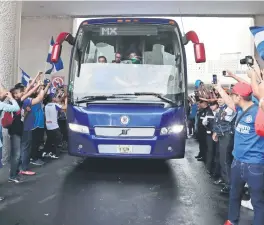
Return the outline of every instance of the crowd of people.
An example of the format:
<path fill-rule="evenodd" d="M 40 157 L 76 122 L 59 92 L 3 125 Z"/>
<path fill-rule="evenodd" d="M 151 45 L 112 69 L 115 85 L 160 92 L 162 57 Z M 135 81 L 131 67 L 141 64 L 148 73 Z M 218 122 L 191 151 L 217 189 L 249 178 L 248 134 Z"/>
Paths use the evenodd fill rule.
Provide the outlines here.
<path fill-rule="evenodd" d="M 256 129 L 256 123 L 261 123 L 263 131 L 264 118 L 260 122 L 256 121 L 258 114 L 264 112 L 264 83 L 262 73 L 258 66 L 250 66 L 247 74 L 251 81 L 250 83 L 229 71 L 224 72 L 225 76 L 233 78 L 236 83 L 227 87 L 223 87 L 219 81 L 214 81 L 210 88 L 206 88 L 205 84 L 201 80 L 197 80 L 195 85 L 196 89 L 193 95 L 189 95 L 189 117 L 188 121 L 189 133 L 189 137 L 194 136 L 199 144 L 199 152 L 196 158 L 199 161 L 204 162 L 208 173 L 214 180 L 214 184 L 221 186 L 221 194 L 229 195 L 229 204 L 228 219 L 224 225 L 238 225 L 239 223 L 241 205 L 250 209 L 254 210 L 254 217 L 253 225 L 263 225 L 264 221 L 264 136 L 257 134 Z M 245 195 L 250 195 L 249 200 L 242 200 Z"/>
<path fill-rule="evenodd" d="M 41 71 L 35 78 L 31 80 L 26 87 L 21 83 L 16 84 L 12 89 L 8 91 L 3 87 L 0 88 L 0 110 L 1 114 L 0 137 L 0 160 L 2 153 L 2 127 L 7 129 L 10 138 L 9 159 L 10 170 L 9 171 L 9 182 L 18 183 L 23 182 L 23 176 L 32 176 L 36 174 L 31 168 L 30 165 L 40 166 L 44 165 L 43 157 L 48 157 L 52 159 L 58 159 L 61 153 L 67 144 L 67 138 L 66 115 L 65 111 L 67 106 L 67 93 L 64 87 L 52 87 L 50 80 L 46 79 L 42 80 L 42 75 Z M 0 202 L 4 200 L 4 197 L 0 197 Z M 1 160 L 0 162 L 0 168 L 2 165 Z"/>

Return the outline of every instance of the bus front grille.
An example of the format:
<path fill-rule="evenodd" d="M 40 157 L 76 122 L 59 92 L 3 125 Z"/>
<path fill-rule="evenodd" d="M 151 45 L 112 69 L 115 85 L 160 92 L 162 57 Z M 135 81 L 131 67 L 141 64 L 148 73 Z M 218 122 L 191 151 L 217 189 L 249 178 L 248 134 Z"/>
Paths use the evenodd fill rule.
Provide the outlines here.
<path fill-rule="evenodd" d="M 123 127 L 96 127 L 94 128 L 95 134 L 96 136 L 111 137 L 149 137 L 153 137 L 155 133 L 155 128 L 153 127 L 139 127 L 135 128 Z"/>

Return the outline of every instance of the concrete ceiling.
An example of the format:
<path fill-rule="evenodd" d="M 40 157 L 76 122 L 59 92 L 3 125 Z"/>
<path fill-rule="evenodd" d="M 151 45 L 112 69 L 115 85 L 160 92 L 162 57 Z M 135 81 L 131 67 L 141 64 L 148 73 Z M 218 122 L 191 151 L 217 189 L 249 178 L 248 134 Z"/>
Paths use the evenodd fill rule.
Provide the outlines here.
<path fill-rule="evenodd" d="M 23 16 L 65 16 L 69 15 L 75 17 L 96 16 L 127 15 L 149 15 L 153 14 L 157 15 L 174 16 L 181 14 L 181 15 L 190 16 L 198 15 L 203 16 L 245 16 L 260 15 L 264 14 L 264 1 L 140 1 L 136 0 L 132 1 L 102 1 L 98 0 L 96 1 L 23 1 Z"/>

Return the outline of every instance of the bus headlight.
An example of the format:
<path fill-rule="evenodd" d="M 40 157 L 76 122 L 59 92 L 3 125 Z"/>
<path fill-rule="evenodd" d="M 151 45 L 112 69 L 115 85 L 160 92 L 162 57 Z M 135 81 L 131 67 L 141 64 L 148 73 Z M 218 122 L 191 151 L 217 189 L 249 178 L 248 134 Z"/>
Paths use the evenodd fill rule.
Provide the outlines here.
<path fill-rule="evenodd" d="M 161 128 L 160 135 L 164 135 L 175 134 L 182 132 L 184 128 L 184 125 L 175 125 L 168 127 L 169 128 L 165 127 Z"/>
<path fill-rule="evenodd" d="M 81 133 L 89 134 L 89 128 L 86 126 L 76 124 L 70 123 L 69 122 L 69 127 L 72 131 L 76 132 Z"/>

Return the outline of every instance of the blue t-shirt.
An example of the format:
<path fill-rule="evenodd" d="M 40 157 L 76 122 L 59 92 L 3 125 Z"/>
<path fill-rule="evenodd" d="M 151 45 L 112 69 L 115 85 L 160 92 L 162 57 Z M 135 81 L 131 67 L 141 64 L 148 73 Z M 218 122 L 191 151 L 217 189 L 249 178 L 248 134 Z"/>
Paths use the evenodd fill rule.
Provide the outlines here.
<path fill-rule="evenodd" d="M 249 163 L 264 164 L 264 137 L 261 137 L 256 134 L 255 129 L 255 125 L 254 125 L 257 113 L 259 108 L 258 105 L 255 105 L 243 116 L 235 129 L 234 147 L 233 154 L 234 158 L 242 162 Z M 239 118 L 242 112 L 244 111 L 240 110 L 239 109 L 237 118 Z"/>
<path fill-rule="evenodd" d="M 28 98 L 23 101 L 22 109 L 21 113 L 22 119 L 24 122 L 24 131 L 29 131 L 34 129 L 35 127 L 35 119 L 36 113 L 35 115 L 36 109 L 36 108 L 32 110 L 32 98 Z M 30 109 L 28 112 L 27 108 Z"/>
<path fill-rule="evenodd" d="M 44 114 L 42 106 L 42 104 L 40 103 L 37 104 L 32 106 L 31 109 L 31 110 L 34 115 L 34 124 L 32 129 L 39 128 L 44 128 Z"/>

